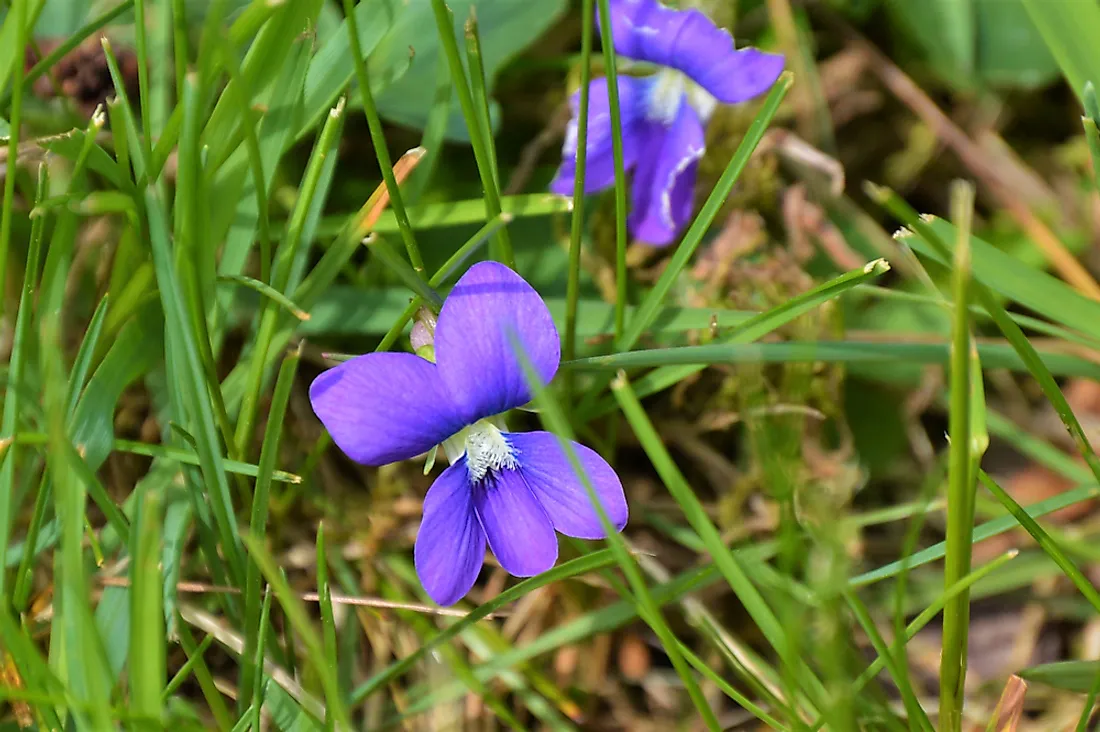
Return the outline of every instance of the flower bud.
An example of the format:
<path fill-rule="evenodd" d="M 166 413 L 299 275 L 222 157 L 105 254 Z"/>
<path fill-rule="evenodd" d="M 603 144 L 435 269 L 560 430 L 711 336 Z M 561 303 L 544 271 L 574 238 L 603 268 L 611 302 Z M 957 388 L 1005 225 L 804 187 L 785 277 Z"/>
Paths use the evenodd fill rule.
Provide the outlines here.
<path fill-rule="evenodd" d="M 425 359 L 434 362 L 434 333 L 437 321 L 436 316 L 430 309 L 422 307 L 418 312 L 410 336 L 410 340 L 415 353 Z"/>

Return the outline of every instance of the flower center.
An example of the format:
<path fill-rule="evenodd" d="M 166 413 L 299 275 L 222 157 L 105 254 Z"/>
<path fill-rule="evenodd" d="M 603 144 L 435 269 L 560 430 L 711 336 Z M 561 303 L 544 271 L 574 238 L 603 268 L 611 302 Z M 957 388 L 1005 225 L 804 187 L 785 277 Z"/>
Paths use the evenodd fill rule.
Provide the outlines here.
<path fill-rule="evenodd" d="M 666 67 L 658 71 L 652 78 L 648 99 L 646 117 L 651 120 L 670 126 L 679 112 L 680 105 L 685 99 L 695 110 L 703 122 L 707 121 L 717 105 L 717 100 L 710 94 L 680 71 Z"/>
<path fill-rule="evenodd" d="M 457 434 L 444 441 L 443 446 L 445 453 L 452 464 L 465 453 L 468 474 L 472 482 L 480 482 L 489 472 L 517 468 L 517 463 L 513 450 L 499 427 L 487 418 L 467 427 Z"/>

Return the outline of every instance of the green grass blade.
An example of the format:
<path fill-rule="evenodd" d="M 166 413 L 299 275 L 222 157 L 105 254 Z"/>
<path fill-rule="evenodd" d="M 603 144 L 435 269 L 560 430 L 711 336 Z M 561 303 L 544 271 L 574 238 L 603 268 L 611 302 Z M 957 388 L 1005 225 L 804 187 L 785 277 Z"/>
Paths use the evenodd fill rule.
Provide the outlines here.
<path fill-rule="evenodd" d="M 162 698 L 167 675 L 165 653 L 165 621 L 162 606 L 162 586 L 160 560 L 161 530 L 160 502 L 157 493 L 148 490 L 138 496 L 139 507 L 135 521 L 134 542 L 132 553 L 130 600 L 130 653 L 129 658 L 130 706 L 135 713 L 157 720 L 162 718 L 163 711 Z"/>
<path fill-rule="evenodd" d="M 609 545 L 634 594 L 631 600 L 637 603 L 639 615 L 655 632 L 708 730 L 717 730 L 722 728 L 698 685 L 690 666 L 679 651 L 679 642 L 667 624 L 623 538 L 611 522 L 578 458 L 572 442 L 569 424 L 559 406 L 544 388 L 540 386 L 526 355 L 520 352 L 528 382 L 537 390 L 534 401 L 540 410 L 539 415 L 545 427 L 555 434 L 575 473 L 583 485 L 598 515 Z"/>
<path fill-rule="evenodd" d="M 767 641 L 783 660 L 792 661 L 790 642 L 781 623 L 734 555 L 725 545 L 719 532 L 708 516 L 705 509 L 672 458 L 624 374 L 620 372 L 612 384 L 612 391 L 623 413 L 670 494 L 680 507 L 686 519 L 703 543 L 719 571 L 759 628 Z M 821 709 L 821 686 L 807 666 L 800 673 L 803 688 Z"/>
<path fill-rule="evenodd" d="M 1038 0 L 1022 0 L 1023 4 L 1075 93 L 1081 95 L 1086 83 L 1091 80 L 1100 80 L 1100 61 L 1095 50 L 1095 39 L 1100 36 L 1100 6 L 1091 2 L 1069 3 Z"/>
<path fill-rule="evenodd" d="M 485 139 L 481 132 L 482 128 L 473 96 L 461 59 L 455 35 L 453 17 L 444 0 L 431 0 L 432 7 L 442 48 L 450 70 L 453 87 L 457 94 L 461 110 L 466 122 L 485 197 L 485 218 L 495 217 L 501 213 L 500 192 L 493 174 L 489 148 L 493 141 Z M 495 240 L 495 255 L 510 268 L 515 269 L 515 263 L 510 240 L 505 231 L 500 230 Z"/>
<path fill-rule="evenodd" d="M 652 323 L 666 296 L 700 244 L 748 162 L 793 82 L 791 72 L 784 72 L 763 101 L 760 109 L 716 185 L 654 286 L 645 297 L 621 338 L 616 341 L 618 348 L 624 351 L 632 349 Z"/>
<path fill-rule="evenodd" d="M 333 715 L 336 724 L 345 729 L 351 729 L 349 718 L 336 682 L 334 668 L 325 657 L 323 644 L 311 622 L 302 602 L 290 587 L 275 561 L 267 551 L 259 537 L 250 534 L 243 539 L 252 557 L 271 586 L 286 614 L 290 625 L 303 643 L 307 657 L 321 683 L 326 701 L 327 715 Z"/>
<path fill-rule="evenodd" d="M 14 506 L 16 465 L 19 452 L 13 443 L 19 423 L 24 374 L 28 364 L 28 348 L 30 344 L 35 294 L 45 226 L 45 216 L 37 216 L 32 222 L 30 239 L 9 357 L 7 378 L 9 386 L 4 397 L 3 413 L 0 419 L 0 440 L 10 443 L 0 460 L 0 567 L 6 566 L 8 549 L 16 506 Z M 48 167 L 41 165 L 38 171 L 36 203 L 44 199 L 49 193 Z M 0 596 L 6 596 L 6 573 L 0 570 Z"/>
<path fill-rule="evenodd" d="M 287 407 L 301 355 L 297 351 L 287 354 L 283 360 L 276 383 L 262 446 L 255 487 L 252 498 L 252 511 L 249 525 L 251 534 L 260 538 L 266 535 L 271 488 L 275 464 L 278 459 Z M 256 654 L 258 639 L 263 631 L 260 603 L 261 583 L 260 567 L 253 561 L 248 564 L 244 588 L 245 600 L 245 643 L 241 668 L 240 685 L 241 689 L 252 689 L 256 673 L 262 675 L 262 668 L 250 666 L 249 662 Z"/>
<path fill-rule="evenodd" d="M 384 130 L 377 109 L 372 91 L 364 53 L 360 44 L 355 4 L 352 0 L 343 0 L 344 9 L 353 64 L 371 139 L 389 197 L 390 206 L 393 211 L 413 269 L 421 279 L 425 278 L 423 260 L 413 232 L 405 206 L 402 193 L 393 173 L 393 164 L 387 147 Z"/>
<path fill-rule="evenodd" d="M 455 637 L 471 626 L 492 613 L 541 587 L 570 578 L 583 575 L 614 565 L 617 560 L 609 550 L 600 550 L 563 563 L 537 576 L 524 580 L 505 590 L 491 600 L 472 610 L 460 620 L 448 626 L 422 644 L 416 651 L 394 663 L 359 686 L 350 694 L 350 704 L 359 704 L 376 690 L 398 678 L 439 645 Z"/>
<path fill-rule="evenodd" d="M 971 284 L 971 266 L 969 237 L 973 200 L 973 190 L 958 186 L 953 189 L 952 204 L 962 218 L 954 257 L 952 346 L 949 372 L 951 401 L 949 413 L 949 433 L 950 437 L 948 479 L 946 545 L 944 583 L 949 588 L 970 571 L 973 533 L 976 468 L 973 464 L 971 438 L 971 390 L 979 387 L 972 382 L 970 357 L 973 347 L 968 308 Z M 961 730 L 963 693 L 967 663 L 967 643 L 969 624 L 969 595 L 964 591 L 951 600 L 944 609 L 943 647 L 940 670 L 940 723 L 948 730 Z"/>
<path fill-rule="evenodd" d="M 622 128 L 618 90 L 618 74 L 611 22 L 602 22 L 601 27 L 601 40 L 607 79 L 608 97 L 612 136 L 612 149 L 615 174 L 614 194 L 615 198 L 616 288 L 615 334 L 617 339 L 622 338 L 625 330 L 625 308 L 628 300 L 626 251 L 627 243 L 627 182 L 623 156 Z M 611 18 L 610 0 L 597 0 L 601 18 Z"/>
<path fill-rule="evenodd" d="M 1015 500 L 984 471 L 979 471 L 978 476 L 981 482 L 1010 513 L 1020 525 L 1033 537 L 1040 547 L 1058 566 L 1091 605 L 1100 613 L 1100 594 L 1092 583 L 1060 547 L 1055 539 L 1048 534 Z"/>
<path fill-rule="evenodd" d="M 574 207 L 572 212 L 567 271 L 566 309 L 562 353 L 564 361 L 568 361 L 575 357 L 576 349 L 577 311 L 580 289 L 581 251 L 585 220 L 584 209 L 585 180 L 587 168 L 587 148 L 591 85 L 591 55 L 594 19 L 594 0 L 585 0 L 582 4 L 581 71 L 577 119 L 574 187 L 573 192 Z M 571 397 L 571 381 L 566 381 L 566 394 Z"/>

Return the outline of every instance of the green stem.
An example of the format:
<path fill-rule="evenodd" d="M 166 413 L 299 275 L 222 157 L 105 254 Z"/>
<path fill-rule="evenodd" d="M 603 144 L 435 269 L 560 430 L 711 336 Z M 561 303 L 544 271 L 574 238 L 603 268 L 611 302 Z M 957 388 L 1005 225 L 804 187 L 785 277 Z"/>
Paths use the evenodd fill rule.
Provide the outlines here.
<path fill-rule="evenodd" d="M 612 147 L 615 170 L 616 275 L 615 334 L 617 339 L 622 337 L 625 327 L 625 311 L 627 299 L 627 272 L 626 257 L 627 235 L 626 227 L 627 205 L 626 182 L 619 97 L 618 93 L 616 59 L 610 23 L 604 22 L 601 26 L 601 40 L 605 62 L 612 134 Z M 602 18 L 611 18 L 609 0 L 599 0 L 599 11 Z"/>
<path fill-rule="evenodd" d="M 958 209 L 954 218 L 958 222 L 960 237 L 955 250 L 953 280 L 953 334 L 950 367 L 949 459 L 947 520 L 944 583 L 948 588 L 963 579 L 970 571 L 973 533 L 975 474 L 971 464 L 971 377 L 970 354 L 972 344 L 968 310 L 971 268 L 968 223 L 973 201 L 959 187 L 953 201 Z M 940 674 L 940 723 L 943 729 L 956 732 L 961 729 L 963 684 L 965 680 L 969 615 L 969 592 L 963 591 L 945 605 L 943 621 L 943 643 Z"/>
<path fill-rule="evenodd" d="M 487 219 L 501 214 L 500 196 L 492 171 L 492 158 L 488 150 L 489 143 L 483 134 L 470 86 L 466 77 L 454 32 L 453 15 L 443 0 L 432 0 L 432 5 L 443 50 L 449 66 L 453 82 L 467 126 L 485 196 Z M 515 270 L 515 260 L 510 241 L 505 231 L 501 229 L 495 239 L 497 255 L 504 264 Z"/>
<path fill-rule="evenodd" d="M 386 145 L 385 135 L 373 95 L 366 63 L 359 38 L 354 0 L 344 0 L 343 3 L 348 29 L 351 52 L 357 81 L 362 99 L 364 112 L 375 152 L 394 213 L 412 266 L 419 277 L 424 278 L 424 264 L 409 220 L 400 189 L 393 172 L 392 159 Z"/>
<path fill-rule="evenodd" d="M 563 347 L 563 361 L 575 359 L 580 266 L 584 219 L 584 198 L 587 155 L 587 144 L 591 73 L 591 51 L 594 21 L 593 0 L 584 0 L 582 14 L 582 48 L 581 75 L 577 121 L 577 135 L 572 220 L 568 259 L 564 342 Z M 567 372 L 565 384 L 567 399 L 572 390 L 573 376 Z"/>

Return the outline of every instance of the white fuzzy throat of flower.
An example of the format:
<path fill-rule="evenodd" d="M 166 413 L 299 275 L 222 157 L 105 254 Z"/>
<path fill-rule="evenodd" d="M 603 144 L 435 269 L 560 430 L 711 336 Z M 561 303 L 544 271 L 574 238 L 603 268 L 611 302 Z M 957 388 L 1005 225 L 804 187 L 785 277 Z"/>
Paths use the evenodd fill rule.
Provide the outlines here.
<path fill-rule="evenodd" d="M 449 461 L 453 464 L 465 454 L 467 472 L 471 482 L 480 482 L 491 472 L 498 472 L 505 469 L 515 469 L 518 465 L 512 447 L 498 426 L 488 419 L 483 419 L 470 426 L 443 442 L 443 447 Z"/>
<path fill-rule="evenodd" d="M 666 67 L 657 72 L 652 78 L 646 108 L 646 118 L 670 126 L 679 112 L 680 106 L 685 101 L 692 106 L 703 123 L 707 121 L 717 106 L 717 100 L 708 92 L 680 71 Z"/>

